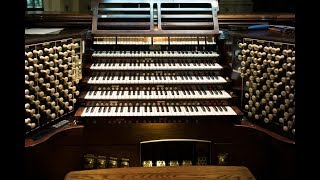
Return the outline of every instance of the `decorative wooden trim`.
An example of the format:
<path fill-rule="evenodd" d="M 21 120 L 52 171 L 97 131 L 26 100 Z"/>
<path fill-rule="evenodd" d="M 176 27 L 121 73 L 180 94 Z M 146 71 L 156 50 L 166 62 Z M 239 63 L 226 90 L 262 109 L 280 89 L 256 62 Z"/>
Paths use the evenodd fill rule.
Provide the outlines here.
<path fill-rule="evenodd" d="M 63 127 L 56 130 L 46 135 L 40 139 L 36 140 L 34 140 L 31 138 L 30 137 L 26 138 L 25 139 L 25 148 L 28 148 L 33 147 L 39 144 L 44 142 L 52 137 L 57 134 L 64 131 L 72 129 L 76 129 L 80 128 L 80 129 L 84 127 L 83 125 L 69 125 L 64 127 Z"/>
<path fill-rule="evenodd" d="M 54 12 L 40 12 L 26 11 L 25 18 L 26 23 L 32 25 L 43 27 L 49 26 L 62 27 L 66 27 L 71 26 L 69 27 L 79 26 L 86 27 L 91 29 L 92 23 L 92 18 L 93 16 L 87 13 L 76 13 Z M 253 24 L 269 22 L 291 22 L 295 21 L 295 13 L 234 13 L 232 14 L 218 14 L 218 20 L 219 26 L 237 25 L 238 24 L 242 25 L 247 24 Z"/>
<path fill-rule="evenodd" d="M 79 107 L 74 116 L 77 117 L 81 117 L 82 112 L 83 114 L 84 108 L 85 107 Z"/>
<path fill-rule="evenodd" d="M 236 106 L 231 106 L 231 108 L 235 111 L 238 116 L 243 116 L 243 112 Z"/>
<path fill-rule="evenodd" d="M 295 141 L 290 139 L 286 137 L 284 137 L 271 131 L 261 127 L 257 125 L 247 121 L 241 121 L 241 124 L 237 125 L 234 125 L 238 127 L 243 127 L 250 128 L 263 132 L 276 139 L 282 141 L 286 143 L 293 144 L 295 144 Z"/>

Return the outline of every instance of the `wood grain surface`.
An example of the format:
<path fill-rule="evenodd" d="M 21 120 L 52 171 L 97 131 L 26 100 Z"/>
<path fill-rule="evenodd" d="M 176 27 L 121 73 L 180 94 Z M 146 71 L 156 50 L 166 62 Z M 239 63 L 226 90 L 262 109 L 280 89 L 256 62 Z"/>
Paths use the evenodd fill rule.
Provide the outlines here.
<path fill-rule="evenodd" d="M 204 180 L 208 179 L 213 180 L 217 179 L 222 180 L 255 180 L 255 177 L 251 173 L 248 168 L 241 166 L 188 166 L 170 167 L 138 167 L 122 168 L 102 169 L 75 171 L 70 172 L 65 176 L 65 180 L 103 180 L 117 180 L 121 179 L 128 180 L 142 179 L 153 180 L 163 180 L 167 179 L 182 180 L 195 180 L 199 179 Z"/>
<path fill-rule="evenodd" d="M 71 129 L 81 129 L 85 126 L 81 125 L 70 125 L 63 127 L 56 130 L 50 133 L 45 135 L 41 138 L 37 140 L 34 140 L 30 137 L 25 138 L 25 148 L 27 148 L 32 147 L 44 142 L 52 137 L 57 134 Z"/>

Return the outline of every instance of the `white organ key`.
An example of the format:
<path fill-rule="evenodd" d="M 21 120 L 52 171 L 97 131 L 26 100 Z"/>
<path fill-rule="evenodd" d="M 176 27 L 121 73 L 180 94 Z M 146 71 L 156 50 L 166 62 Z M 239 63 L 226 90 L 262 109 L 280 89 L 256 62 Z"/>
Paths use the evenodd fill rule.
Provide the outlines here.
<path fill-rule="evenodd" d="M 90 111 L 92 107 L 85 107 L 83 113 L 81 115 L 82 117 L 87 116 L 89 116 Z"/>
<path fill-rule="evenodd" d="M 172 106 L 168 106 L 168 110 L 169 110 L 168 114 L 170 114 L 167 116 L 177 116 L 176 112 L 175 114 L 174 111 L 174 110 Z"/>
<path fill-rule="evenodd" d="M 209 107 L 211 111 L 211 115 L 222 115 L 218 109 L 217 107 L 209 106 Z"/>
<path fill-rule="evenodd" d="M 129 116 L 128 108 L 129 107 L 125 106 L 123 108 L 122 116 Z"/>
<path fill-rule="evenodd" d="M 96 94 L 97 98 L 102 99 L 103 96 L 102 95 L 103 91 L 97 91 L 97 92 Z"/>
<path fill-rule="evenodd" d="M 151 107 L 152 111 L 151 116 L 159 116 L 159 112 L 157 112 L 157 107 L 155 106 L 153 106 Z"/>
<path fill-rule="evenodd" d="M 91 99 L 91 95 L 90 97 L 91 93 L 90 95 L 91 91 L 88 91 L 85 96 L 84 99 Z"/>
<path fill-rule="evenodd" d="M 187 116 L 187 113 L 185 109 L 185 106 L 180 106 L 180 111 L 181 109 L 180 116 Z"/>
<path fill-rule="evenodd" d="M 203 108 L 204 110 L 205 108 L 203 115 L 206 116 L 210 115 L 211 111 L 208 111 L 211 109 L 206 106 L 202 106 Z M 201 109 L 202 109 L 202 108 L 201 107 Z"/>
<path fill-rule="evenodd" d="M 178 116 L 184 116 L 182 109 L 180 106 L 175 106 L 175 107 L 177 111 L 174 113 Z"/>
<path fill-rule="evenodd" d="M 106 107 L 99 107 L 98 111 L 97 116 L 104 116 L 104 111 Z"/>
<path fill-rule="evenodd" d="M 141 107 L 142 106 L 137 106 L 136 109 L 136 113 L 137 111 L 136 116 L 143 116 L 143 111 Z"/>
<path fill-rule="evenodd" d="M 159 97 L 160 96 L 156 95 L 156 91 L 151 91 L 151 93 L 149 97 L 151 98 L 149 99 L 158 99 Z"/>
<path fill-rule="evenodd" d="M 134 116 L 133 112 L 133 108 L 134 107 L 130 106 L 126 109 L 129 110 L 127 112 L 127 116 L 132 117 L 130 116 Z"/>
<path fill-rule="evenodd" d="M 99 109 L 100 111 L 102 107 L 96 107 L 95 106 L 94 111 L 92 115 L 93 116 L 100 116 L 100 114 Z"/>
<path fill-rule="evenodd" d="M 120 97 L 122 98 L 120 99 L 130 99 L 129 96 L 129 91 L 124 91 L 124 95 Z"/>
<path fill-rule="evenodd" d="M 107 115 L 110 116 L 116 116 L 116 107 L 113 106 L 109 109 L 111 109 L 110 112 L 111 113 Z"/>
<path fill-rule="evenodd" d="M 195 111 L 195 115 L 198 116 L 203 116 L 204 115 L 204 111 L 202 110 L 201 106 L 194 106 L 193 105 L 194 109 L 197 109 Z"/>
<path fill-rule="evenodd" d="M 97 116 L 97 112 L 99 107 L 92 107 L 92 109 L 90 111 L 89 116 L 94 116 L 92 117 Z"/>
<path fill-rule="evenodd" d="M 237 115 L 235 111 L 229 106 L 225 106 L 228 111 L 228 115 Z"/>
<path fill-rule="evenodd" d="M 216 107 L 218 110 L 221 116 L 222 115 L 227 115 L 227 114 L 221 106 L 216 106 Z"/>

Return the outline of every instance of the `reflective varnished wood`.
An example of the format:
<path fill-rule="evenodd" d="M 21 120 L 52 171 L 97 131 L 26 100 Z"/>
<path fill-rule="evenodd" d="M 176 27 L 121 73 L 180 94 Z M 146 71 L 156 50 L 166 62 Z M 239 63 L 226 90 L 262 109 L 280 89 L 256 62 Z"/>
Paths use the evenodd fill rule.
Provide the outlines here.
<path fill-rule="evenodd" d="M 34 140 L 31 138 L 30 137 L 26 138 L 25 139 L 25 147 L 28 148 L 35 146 L 46 141 L 55 135 L 60 133 L 64 131 L 67 131 L 71 129 L 77 129 L 81 128 L 80 129 L 84 127 L 83 125 L 70 125 L 63 127 L 56 130 L 50 133 L 45 135 L 41 138 L 36 140 Z"/>
<path fill-rule="evenodd" d="M 146 179 L 150 180 L 159 179 L 167 179 L 184 180 L 209 179 L 213 180 L 217 179 L 234 179 L 255 180 L 255 177 L 251 173 L 248 168 L 241 166 L 181 166 L 179 167 L 146 167 L 148 168 L 141 167 L 119 168 L 105 169 L 93 170 L 75 171 L 71 172 L 66 175 L 65 180 L 75 180 L 79 179 L 84 180 L 88 179 L 93 180 L 107 179 L 111 180 L 126 179 Z"/>
<path fill-rule="evenodd" d="M 280 135 L 276 133 L 261 127 L 250 122 L 246 121 L 242 121 L 241 124 L 234 125 L 240 127 L 251 128 L 267 134 L 268 135 L 278 140 L 291 144 L 295 144 L 295 141 L 288 138 Z"/>

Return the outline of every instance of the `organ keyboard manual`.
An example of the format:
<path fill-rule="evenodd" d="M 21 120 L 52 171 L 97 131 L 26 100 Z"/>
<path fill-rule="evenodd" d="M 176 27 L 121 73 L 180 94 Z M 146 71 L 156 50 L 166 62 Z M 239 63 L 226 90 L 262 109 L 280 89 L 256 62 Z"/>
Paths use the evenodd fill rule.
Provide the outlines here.
<path fill-rule="evenodd" d="M 224 68 L 227 64 L 219 55 L 219 48 L 217 44 L 219 33 L 217 14 L 218 10 L 218 1 L 200 1 L 196 3 L 185 1 L 133 1 L 94 1 L 93 8 L 92 30 L 86 42 L 91 42 L 90 47 L 87 51 L 88 55 L 85 64 L 85 72 L 82 84 L 83 90 L 80 96 L 80 106 L 75 115 L 84 123 L 103 123 L 117 119 L 119 123 L 134 122 L 147 119 L 151 122 L 158 122 L 164 119 L 171 120 L 196 121 L 220 119 L 227 120 L 239 118 L 240 110 L 232 104 L 232 92 L 228 88 L 231 82 Z"/>

